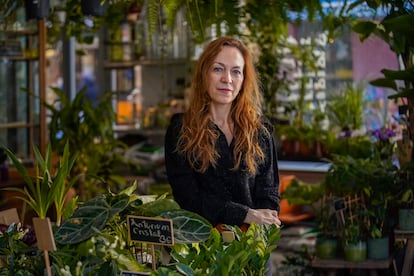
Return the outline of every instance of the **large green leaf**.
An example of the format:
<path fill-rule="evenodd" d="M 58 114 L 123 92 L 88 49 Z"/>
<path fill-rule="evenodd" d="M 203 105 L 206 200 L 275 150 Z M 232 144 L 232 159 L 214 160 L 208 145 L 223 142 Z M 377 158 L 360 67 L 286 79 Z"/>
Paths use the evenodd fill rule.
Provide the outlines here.
<path fill-rule="evenodd" d="M 129 196 L 126 194 L 118 194 L 120 195 L 112 196 L 109 201 L 110 206 L 110 210 L 109 217 L 111 218 L 117 214 L 123 211 L 128 205 L 130 201 L 130 196 Z"/>
<path fill-rule="evenodd" d="M 206 219 L 199 215 L 195 213 L 183 209 L 174 210 L 166 211 L 160 214 L 161 218 L 172 219 L 173 223 L 173 228 L 174 238 L 175 242 L 180 243 L 191 243 L 205 241 L 210 237 L 211 233 L 212 226 Z"/>
<path fill-rule="evenodd" d="M 64 221 L 60 228 L 56 231 L 55 238 L 56 242 L 63 244 L 75 244 L 88 239 L 98 230 L 103 229 L 109 218 L 111 210 L 104 197 L 102 196 L 98 196 L 82 205 L 75 211 L 72 217 Z"/>
<path fill-rule="evenodd" d="M 147 216 L 152 217 L 157 216 L 161 213 L 166 211 L 180 209 L 179 205 L 173 200 L 169 199 L 158 199 L 141 205 L 136 207 L 133 214 L 130 215 Z"/>
<path fill-rule="evenodd" d="M 407 39 L 413 38 L 411 37 L 414 36 L 414 30 L 413 26 L 414 22 L 414 15 L 412 12 L 411 14 L 401 15 L 393 17 L 389 17 L 383 20 L 383 24 L 386 28 L 388 30 L 394 32 L 399 32 L 404 33 L 407 37 Z"/>
<path fill-rule="evenodd" d="M 73 244 L 81 242 L 88 239 L 98 231 L 102 230 L 110 219 L 114 217 L 117 214 L 121 212 L 128 206 L 130 197 L 126 194 L 122 194 L 118 195 L 111 195 L 107 197 L 100 195 L 86 202 L 77 209 L 72 216 L 72 217 L 65 221 L 56 233 L 56 242 L 63 244 Z"/>
<path fill-rule="evenodd" d="M 369 37 L 376 29 L 378 25 L 378 23 L 373 21 L 359 21 L 361 22 L 357 22 L 353 27 L 353 30 L 358 33 L 359 33 L 360 37 L 361 42 L 362 41 Z"/>
<path fill-rule="evenodd" d="M 413 100 L 414 100 L 414 89 L 402 89 L 396 94 L 395 94 L 388 96 L 389 99 L 406 98 Z"/>
<path fill-rule="evenodd" d="M 414 79 L 414 68 L 409 68 L 405 70 L 392 70 L 384 69 L 380 71 L 384 74 L 384 75 L 386 78 L 396 80 L 400 80 L 413 81 Z"/>
<path fill-rule="evenodd" d="M 392 89 L 397 90 L 397 86 L 395 80 L 386 78 L 380 78 L 370 81 L 370 84 L 376 86 L 391 88 Z"/>

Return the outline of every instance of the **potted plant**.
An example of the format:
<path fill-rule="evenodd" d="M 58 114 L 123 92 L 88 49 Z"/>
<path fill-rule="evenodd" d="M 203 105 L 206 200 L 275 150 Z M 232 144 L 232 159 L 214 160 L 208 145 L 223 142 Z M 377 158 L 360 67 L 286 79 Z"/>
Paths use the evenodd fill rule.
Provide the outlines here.
<path fill-rule="evenodd" d="M 197 244 L 191 244 L 187 243 L 183 245 L 173 246 L 171 254 L 172 262 L 158 268 L 154 275 L 168 275 L 179 272 L 184 275 L 260 275 L 266 275 L 266 262 L 269 260 L 271 252 L 276 248 L 276 243 L 279 239 L 281 234 L 280 229 L 275 226 L 266 227 L 253 223 L 246 232 L 242 231 L 238 226 L 227 226 L 228 230 L 232 231 L 235 235 L 235 239 L 226 243 L 216 228 L 212 229 L 211 234 L 207 240 Z"/>
<path fill-rule="evenodd" d="M 27 20 L 34 19 L 44 19 L 48 17 L 50 10 L 50 5 L 49 0 L 38 1 L 36 0 L 27 0 L 25 1 L 26 11 L 26 16 Z"/>
<path fill-rule="evenodd" d="M 414 177 L 414 163 L 410 162 L 405 164 L 400 168 L 396 188 L 397 201 L 398 215 L 398 229 L 402 230 L 413 231 L 414 229 Z"/>
<path fill-rule="evenodd" d="M 70 173 L 76 159 L 76 155 L 69 156 L 69 144 L 65 145 L 62 157 L 59 161 L 56 167 L 53 167 L 57 164 L 52 163 L 52 154 L 51 145 L 49 144 L 44 158 L 37 147 L 33 148 L 36 157 L 35 166 L 35 175 L 33 179 L 29 174 L 27 169 L 21 162 L 13 152 L 6 148 L 3 148 L 11 160 L 13 165 L 22 176 L 26 185 L 22 188 L 18 187 L 8 187 L 3 189 L 19 192 L 22 196 L 18 196 L 22 201 L 26 202 L 29 207 L 34 211 L 39 218 L 46 219 L 50 213 L 52 208 L 56 215 L 55 220 L 57 226 L 59 226 L 62 220 L 66 205 L 68 201 L 67 195 L 74 184 L 77 180 L 78 176 L 74 176 L 69 179 Z"/>
<path fill-rule="evenodd" d="M 370 174 L 365 171 L 375 164 L 368 158 L 364 159 L 360 158 L 354 158 L 350 156 L 333 155 L 332 165 L 329 170 L 325 180 L 326 182 L 326 191 L 332 195 L 334 199 L 335 214 L 338 219 L 339 238 L 342 246 L 345 259 L 351 261 L 362 261 L 366 259 L 367 255 L 365 223 L 363 212 L 366 210 L 364 198 L 364 192 L 369 186 L 369 180 Z"/>
<path fill-rule="evenodd" d="M 394 226 L 394 222 L 392 218 L 392 211 L 395 204 L 395 195 L 390 187 L 395 187 L 398 176 L 398 168 L 394 165 L 390 159 L 379 159 L 377 163 L 371 166 L 366 168 L 366 173 L 371 175 L 368 188 L 364 190 L 365 202 L 365 210 L 363 215 L 366 219 L 366 230 L 368 234 L 367 247 L 368 245 L 368 259 L 386 259 L 389 255 L 389 237 Z"/>
<path fill-rule="evenodd" d="M 315 226 L 312 232 L 316 232 L 316 243 L 315 252 L 316 256 L 322 259 L 331 259 L 337 257 L 339 231 L 334 206 L 334 199 L 330 194 L 326 192 L 325 182 L 309 184 L 301 181 L 296 178 L 294 178 L 291 183 L 281 195 L 281 198 L 287 199 L 290 204 L 305 206 L 309 207 L 314 215 Z"/>
<path fill-rule="evenodd" d="M 352 132 L 358 130 L 360 130 L 363 126 L 363 117 L 365 102 L 364 98 L 365 88 L 363 84 L 359 84 L 345 83 L 343 88 L 336 93 L 329 93 L 329 103 L 326 108 L 327 108 L 327 115 L 333 132 L 339 133 L 346 131 Z"/>
<path fill-rule="evenodd" d="M 323 194 L 320 200 L 319 213 L 317 213 L 315 220 L 317 224 L 318 233 L 315 246 L 316 256 L 322 259 L 332 259 L 338 257 L 338 251 L 340 247 L 339 240 L 340 234 L 339 227 L 339 223 L 335 211 L 335 200 L 331 195 L 327 194 Z"/>
<path fill-rule="evenodd" d="M 81 0 L 81 9 L 83 14 L 89 16 L 102 16 L 105 14 L 106 10 L 106 5 L 105 5 L 107 1 L 97 0 Z"/>
<path fill-rule="evenodd" d="M 71 155 L 78 155 L 77 162 L 73 164 L 72 175 L 82 175 L 74 185 L 79 196 L 82 201 L 93 197 L 98 193 L 105 191 L 107 187 L 102 187 L 102 178 L 105 182 L 105 185 L 110 185 L 113 191 L 122 190 L 122 186 L 126 184 L 125 180 L 115 169 L 123 165 L 127 165 L 123 155 L 126 145 L 116 138 L 114 133 L 113 126 L 115 119 L 115 114 L 112 107 L 112 96 L 108 95 L 95 101 L 86 96 L 86 88 L 81 89 L 76 95 L 74 99 L 70 100 L 64 92 L 57 88 L 51 88 L 57 94 L 57 100 L 52 103 L 44 103 L 49 113 L 50 118 L 49 127 L 49 139 L 55 155 L 62 156 L 66 144 L 68 143 Z"/>
<path fill-rule="evenodd" d="M 349 219 L 345 220 L 345 224 L 341 236 L 342 245 L 343 249 L 343 256 L 346 261 L 359 262 L 365 261 L 367 258 L 367 243 L 365 238 L 365 234 L 363 232 L 363 225 L 359 220 L 361 217 L 357 215 L 353 221 Z M 359 211 L 357 209 L 353 211 Z"/>

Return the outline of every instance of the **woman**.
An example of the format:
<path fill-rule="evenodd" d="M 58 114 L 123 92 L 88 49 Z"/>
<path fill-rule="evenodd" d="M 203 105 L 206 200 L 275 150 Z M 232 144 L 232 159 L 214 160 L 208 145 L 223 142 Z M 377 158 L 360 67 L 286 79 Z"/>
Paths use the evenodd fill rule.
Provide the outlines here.
<path fill-rule="evenodd" d="M 279 226 L 281 222 L 278 217 L 279 205 L 279 197 L 278 190 L 279 182 L 276 150 L 273 135 L 273 126 L 262 115 L 261 97 L 256 73 L 250 52 L 239 40 L 223 36 L 213 41 L 208 45 L 196 64 L 189 99 L 189 106 L 185 112 L 173 116 L 165 137 L 165 157 L 167 174 L 174 198 L 182 208 L 195 212 L 206 218 L 214 225 L 222 224 L 237 225 L 256 223 L 266 225 L 274 224 Z"/>

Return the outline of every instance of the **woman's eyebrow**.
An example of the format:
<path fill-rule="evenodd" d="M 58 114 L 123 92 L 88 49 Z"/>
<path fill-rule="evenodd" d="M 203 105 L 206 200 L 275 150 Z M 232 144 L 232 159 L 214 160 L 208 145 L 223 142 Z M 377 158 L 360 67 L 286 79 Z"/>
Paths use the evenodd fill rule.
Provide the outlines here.
<path fill-rule="evenodd" d="M 223 67 L 227 67 L 224 63 L 218 62 L 214 62 L 214 64 L 217 64 Z M 235 69 L 241 69 L 242 67 L 238 65 L 234 65 L 236 66 L 233 66 L 230 68 Z"/>

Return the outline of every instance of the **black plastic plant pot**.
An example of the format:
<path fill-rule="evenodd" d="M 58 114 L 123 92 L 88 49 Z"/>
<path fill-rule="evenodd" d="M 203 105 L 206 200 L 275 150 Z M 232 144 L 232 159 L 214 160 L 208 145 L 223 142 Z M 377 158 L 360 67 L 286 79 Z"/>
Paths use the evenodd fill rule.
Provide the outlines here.
<path fill-rule="evenodd" d="M 36 19 L 42 19 L 47 18 L 50 12 L 50 5 L 49 0 L 26 0 L 26 7 L 25 5 L 26 11 L 26 18 L 27 20 Z"/>
<path fill-rule="evenodd" d="M 104 16 L 106 11 L 106 3 L 104 3 L 103 5 L 102 0 L 81 0 L 81 9 L 83 14 L 87 16 Z"/>

